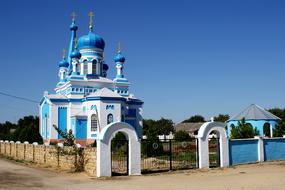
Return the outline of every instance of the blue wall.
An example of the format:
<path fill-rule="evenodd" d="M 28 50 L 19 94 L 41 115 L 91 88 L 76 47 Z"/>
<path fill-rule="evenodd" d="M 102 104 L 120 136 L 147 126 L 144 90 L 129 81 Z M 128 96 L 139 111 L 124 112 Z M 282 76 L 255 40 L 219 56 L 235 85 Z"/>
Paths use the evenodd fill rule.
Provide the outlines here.
<path fill-rule="evenodd" d="M 49 124 L 50 113 L 49 112 L 50 109 L 48 108 L 50 107 L 46 101 L 45 100 L 43 107 L 42 105 L 41 118 L 42 125 L 41 132 L 41 137 L 42 135 L 43 139 L 46 139 L 50 137 L 49 132 L 50 127 Z"/>
<path fill-rule="evenodd" d="M 58 127 L 61 131 L 66 132 L 67 132 L 67 108 L 65 107 L 59 107 L 58 110 Z M 62 139 L 62 138 L 58 133 L 58 139 Z"/>
<path fill-rule="evenodd" d="M 229 153 L 230 165 L 242 164 L 247 163 L 254 163 L 258 161 L 258 140 L 230 140 L 229 143 Z"/>
<path fill-rule="evenodd" d="M 280 160 L 285 160 L 285 141 L 284 137 L 283 139 L 279 138 L 281 139 L 264 139 L 264 157 L 265 161 Z"/>
<path fill-rule="evenodd" d="M 76 121 L 76 131 L 75 135 L 76 133 L 75 138 L 78 139 L 86 139 L 87 137 L 87 119 L 81 119 L 77 118 Z"/>

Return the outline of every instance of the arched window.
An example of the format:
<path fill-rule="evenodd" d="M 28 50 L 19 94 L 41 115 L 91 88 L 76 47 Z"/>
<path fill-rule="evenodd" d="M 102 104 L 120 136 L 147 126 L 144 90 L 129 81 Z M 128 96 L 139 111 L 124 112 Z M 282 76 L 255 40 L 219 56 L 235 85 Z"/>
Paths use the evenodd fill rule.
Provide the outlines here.
<path fill-rule="evenodd" d="M 230 133 L 233 129 L 234 127 L 235 129 L 235 125 L 233 124 L 232 124 L 230 126 Z"/>
<path fill-rule="evenodd" d="M 269 137 L 270 137 L 270 124 L 269 123 L 265 123 L 263 126 L 263 130 L 264 136 Z"/>
<path fill-rule="evenodd" d="M 92 74 L 96 74 L 96 71 L 97 61 L 95 58 L 92 62 Z"/>
<path fill-rule="evenodd" d="M 83 74 L 88 74 L 88 65 L 87 60 L 84 60 L 83 63 Z"/>
<path fill-rule="evenodd" d="M 113 115 L 112 114 L 108 114 L 107 119 L 107 124 L 109 124 L 113 122 Z"/>
<path fill-rule="evenodd" d="M 92 132 L 97 131 L 98 119 L 98 118 L 96 114 L 92 114 L 94 115 L 91 115 L 91 131 L 94 131 Z"/>

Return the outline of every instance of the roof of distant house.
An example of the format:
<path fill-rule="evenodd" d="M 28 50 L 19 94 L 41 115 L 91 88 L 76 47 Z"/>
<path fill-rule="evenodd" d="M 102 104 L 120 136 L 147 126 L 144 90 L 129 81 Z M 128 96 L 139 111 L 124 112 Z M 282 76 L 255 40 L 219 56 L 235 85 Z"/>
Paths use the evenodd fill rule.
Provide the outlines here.
<path fill-rule="evenodd" d="M 246 120 L 281 120 L 280 118 L 267 111 L 263 108 L 255 104 L 252 104 L 249 106 L 244 110 L 240 113 L 230 118 L 228 121 L 238 120 L 242 120 L 244 118 Z"/>
<path fill-rule="evenodd" d="M 202 122 L 200 123 L 192 123 L 188 122 L 190 123 L 180 123 L 175 126 L 175 131 L 185 131 L 189 133 L 194 133 L 192 132 L 198 131 L 203 124 Z"/>

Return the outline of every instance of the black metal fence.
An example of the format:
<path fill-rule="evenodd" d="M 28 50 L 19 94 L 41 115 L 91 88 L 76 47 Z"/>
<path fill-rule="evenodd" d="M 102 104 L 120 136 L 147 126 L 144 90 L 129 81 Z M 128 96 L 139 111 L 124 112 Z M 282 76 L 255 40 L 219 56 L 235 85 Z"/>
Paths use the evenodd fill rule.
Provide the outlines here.
<path fill-rule="evenodd" d="M 182 169 L 186 169 L 197 168 L 198 166 L 197 142 L 197 139 L 177 140 L 167 140 L 163 141 L 159 140 L 145 140 L 145 139 L 141 141 L 141 167 L 143 173 L 149 172 L 162 171 Z"/>
<path fill-rule="evenodd" d="M 180 140 L 153 140 L 141 139 L 141 165 L 142 173 L 157 172 L 173 170 L 186 169 L 191 169 L 198 168 L 198 139 L 194 139 Z M 129 157 L 128 152 L 128 140 L 112 140 L 111 148 L 112 158 L 112 175 L 128 175 L 128 161 Z M 209 161 L 210 167 L 220 167 L 219 146 L 219 138 L 210 138 L 209 141 Z"/>
<path fill-rule="evenodd" d="M 220 165 L 220 151 L 219 146 L 220 148 L 219 138 L 210 138 L 209 141 L 209 167 L 219 167 Z"/>
<path fill-rule="evenodd" d="M 112 140 L 111 145 L 111 151 L 112 157 L 111 155 L 112 165 L 112 174 L 113 176 L 118 175 L 128 175 L 128 140 Z"/>

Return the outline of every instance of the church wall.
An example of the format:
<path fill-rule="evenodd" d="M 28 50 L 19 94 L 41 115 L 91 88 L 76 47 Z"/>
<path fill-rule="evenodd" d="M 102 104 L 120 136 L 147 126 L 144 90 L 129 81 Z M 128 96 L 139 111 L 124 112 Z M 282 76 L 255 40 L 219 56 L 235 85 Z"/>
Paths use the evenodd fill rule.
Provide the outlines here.
<path fill-rule="evenodd" d="M 40 133 L 43 138 L 44 139 L 45 139 L 49 138 L 50 134 L 49 127 L 50 129 L 50 121 L 51 117 L 50 110 L 50 106 L 46 100 L 42 103 L 41 108 L 40 125 Z"/>
<path fill-rule="evenodd" d="M 58 107 L 58 125 L 57 125 L 59 130 L 63 131 L 63 132 L 67 133 L 67 107 Z M 58 139 L 62 139 L 63 137 L 58 134 Z"/>
<path fill-rule="evenodd" d="M 100 102 L 101 107 L 100 114 L 100 118 L 101 128 L 105 127 L 107 124 L 107 118 L 108 114 L 112 114 L 113 116 L 113 122 L 121 122 L 121 102 L 115 101 L 104 101 Z"/>
<path fill-rule="evenodd" d="M 91 115 L 93 114 L 97 114 L 98 111 L 98 118 L 100 122 L 100 115 L 99 111 L 100 109 L 100 105 L 99 101 L 88 101 L 83 103 L 83 106 L 85 106 L 85 109 L 87 113 L 87 138 L 92 139 L 90 138 L 95 138 L 97 136 L 97 132 L 91 132 Z"/>
<path fill-rule="evenodd" d="M 126 114 L 125 121 L 131 125 L 135 128 L 137 133 L 140 138 L 142 134 L 142 109 L 140 105 L 128 105 L 128 110 L 126 110 Z"/>

